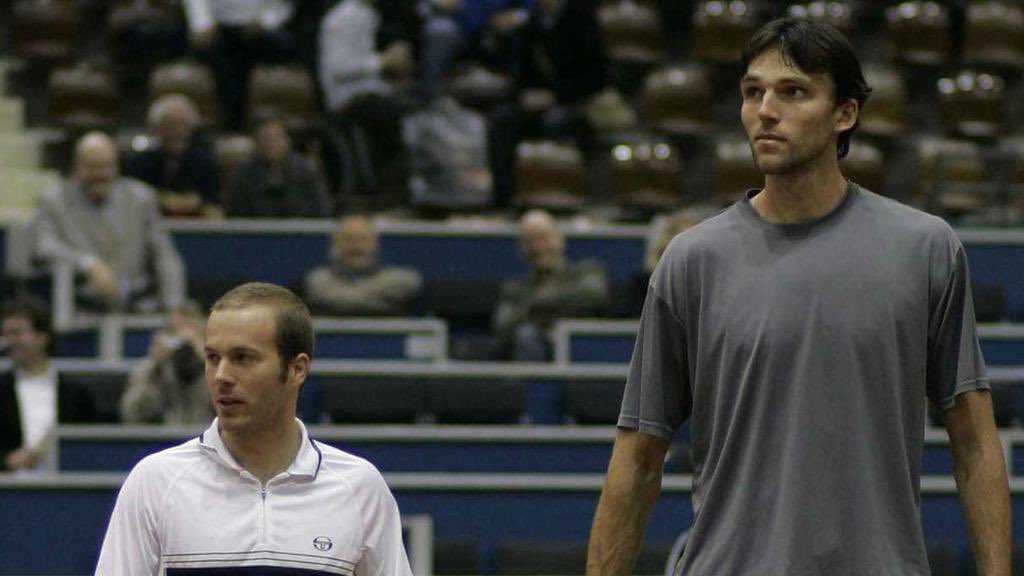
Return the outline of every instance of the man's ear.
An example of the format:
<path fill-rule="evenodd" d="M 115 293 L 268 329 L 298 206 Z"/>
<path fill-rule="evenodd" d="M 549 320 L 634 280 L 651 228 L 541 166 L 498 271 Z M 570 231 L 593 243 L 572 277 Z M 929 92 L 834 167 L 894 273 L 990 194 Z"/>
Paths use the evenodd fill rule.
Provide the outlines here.
<path fill-rule="evenodd" d="M 300 353 L 290 362 L 288 370 L 288 382 L 291 384 L 301 385 L 305 380 L 309 373 L 311 359 L 306 353 Z"/>
<path fill-rule="evenodd" d="M 860 107 L 859 102 L 854 99 L 849 99 L 837 107 L 838 116 L 834 130 L 838 133 L 847 131 L 852 128 L 856 124 L 859 117 Z"/>

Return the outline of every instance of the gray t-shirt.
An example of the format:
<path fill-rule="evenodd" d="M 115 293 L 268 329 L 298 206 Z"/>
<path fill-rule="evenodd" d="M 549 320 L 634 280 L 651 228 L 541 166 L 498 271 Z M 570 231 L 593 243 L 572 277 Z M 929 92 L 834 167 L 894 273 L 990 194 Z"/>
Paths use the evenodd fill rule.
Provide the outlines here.
<path fill-rule="evenodd" d="M 919 478 L 925 420 L 925 395 L 943 409 L 951 408 L 958 393 L 989 387 L 977 337 L 964 248 L 946 222 L 851 184 L 843 201 L 826 216 L 809 223 L 778 225 L 762 220 L 748 201 L 754 192 L 725 211 L 674 238 L 651 278 L 618 426 L 668 438 L 689 417 L 694 464 L 693 521 L 682 565 L 685 576 L 929 575 L 919 514 Z"/>

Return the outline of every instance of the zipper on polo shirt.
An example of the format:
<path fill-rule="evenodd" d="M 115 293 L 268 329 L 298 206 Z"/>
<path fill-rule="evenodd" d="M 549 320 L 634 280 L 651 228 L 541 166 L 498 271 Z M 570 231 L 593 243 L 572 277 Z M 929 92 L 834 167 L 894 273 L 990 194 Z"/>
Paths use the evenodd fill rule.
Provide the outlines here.
<path fill-rule="evenodd" d="M 261 484 L 260 489 L 261 502 L 260 517 L 260 535 L 259 540 L 260 544 L 266 544 L 266 518 L 267 514 L 266 509 L 267 488 Z"/>

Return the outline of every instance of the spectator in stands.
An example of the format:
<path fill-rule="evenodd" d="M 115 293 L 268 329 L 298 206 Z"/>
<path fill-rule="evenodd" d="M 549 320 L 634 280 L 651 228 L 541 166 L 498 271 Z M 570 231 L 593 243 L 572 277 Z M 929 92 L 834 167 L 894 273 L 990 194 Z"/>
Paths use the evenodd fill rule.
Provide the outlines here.
<path fill-rule="evenodd" d="M 503 37 L 517 30 L 528 21 L 530 1 L 516 0 L 422 0 L 422 9 L 425 14 L 422 41 L 420 78 L 422 90 L 427 97 L 433 97 L 439 94 L 444 79 L 449 73 L 453 62 L 461 55 L 482 56 L 484 36 L 488 34 Z"/>
<path fill-rule="evenodd" d="M 405 315 L 409 313 L 422 287 L 422 278 L 416 270 L 381 265 L 378 260 L 378 235 L 372 221 L 364 215 L 347 215 L 340 219 L 335 230 L 330 255 L 332 264 L 312 270 L 305 278 L 304 295 L 311 308 L 317 313 L 351 316 L 384 315 Z"/>
<path fill-rule="evenodd" d="M 125 163 L 125 173 L 154 187 L 157 191 L 161 209 L 165 216 L 186 217 L 205 215 L 218 215 L 219 209 L 218 173 L 212 151 L 195 132 L 201 119 L 198 110 L 189 97 L 179 94 L 169 94 L 158 99 L 149 109 L 148 124 L 155 133 L 158 141 L 157 145 L 129 156 Z"/>
<path fill-rule="evenodd" d="M 519 224 L 519 235 L 522 251 L 530 269 L 528 277 L 508 280 L 501 285 L 498 305 L 495 311 L 493 321 L 495 331 L 504 354 L 514 360 L 540 361 L 551 358 L 551 347 L 548 332 L 556 319 L 563 318 L 600 316 L 607 311 L 610 300 L 605 270 L 595 262 L 568 263 L 565 254 L 565 240 L 554 219 L 549 213 L 541 210 L 532 210 L 523 215 Z"/>
<path fill-rule="evenodd" d="M 382 18 L 376 8 L 376 0 L 343 0 L 326 13 L 320 29 L 319 81 L 324 95 L 326 108 L 338 124 L 343 138 L 355 149 L 354 157 L 369 155 L 369 165 L 365 162 L 357 163 L 360 183 L 358 189 L 370 199 L 381 192 L 391 196 L 399 195 L 404 186 L 404 176 L 401 169 L 402 151 L 401 124 L 404 108 L 395 84 L 411 76 L 414 65 L 410 43 L 400 40 L 395 41 L 378 51 L 376 41 Z"/>
<path fill-rule="evenodd" d="M 236 169 L 231 178 L 225 207 L 228 216 L 255 218 L 317 218 L 328 217 L 331 213 L 331 205 L 323 176 L 313 161 L 292 150 L 291 140 L 282 119 L 274 113 L 264 112 L 258 115 L 254 122 L 254 137 L 256 144 L 256 155 Z"/>
<path fill-rule="evenodd" d="M 77 297 L 85 305 L 101 311 L 129 311 L 146 312 L 172 308 L 183 300 L 185 289 L 184 265 L 163 225 L 155 192 L 147 185 L 134 179 L 119 176 L 117 147 L 109 136 L 100 132 L 90 132 L 81 137 L 75 146 L 73 176 L 61 185 L 40 194 L 37 217 L 38 231 L 36 255 L 50 265 L 65 264 L 73 266 L 83 280 L 77 288 Z"/>
<path fill-rule="evenodd" d="M 5 302 L 0 315 L 0 337 L 13 369 L 0 373 L 0 470 L 34 469 L 43 462 L 57 421 L 58 403 L 57 396 L 58 374 L 49 362 L 53 342 L 49 315 L 44 304 L 33 298 L 19 297 Z"/>
<path fill-rule="evenodd" d="M 493 114 L 490 130 L 496 201 L 499 206 L 508 205 L 515 186 L 516 146 L 522 138 L 573 138 L 585 149 L 590 130 L 586 120 L 585 106 L 605 89 L 607 80 L 607 58 L 594 2 L 587 0 L 536 0 L 527 22 L 520 34 L 518 50 L 512 73 L 519 96 L 517 103 L 500 108 Z"/>
<path fill-rule="evenodd" d="M 120 400 L 121 417 L 124 422 L 135 423 L 192 424 L 207 422 L 214 414 L 212 403 L 204 379 L 204 367 L 202 354 L 204 321 L 202 311 L 196 302 L 187 301 L 169 313 L 167 329 L 153 333 L 148 356 L 131 373 L 128 384 Z"/>
<path fill-rule="evenodd" d="M 224 128 L 234 131 L 243 131 L 245 124 L 249 74 L 253 63 L 284 61 L 295 54 L 295 40 L 286 25 L 294 14 L 293 0 L 184 0 L 184 6 L 192 41 L 193 48 L 209 61 L 216 80 Z"/>

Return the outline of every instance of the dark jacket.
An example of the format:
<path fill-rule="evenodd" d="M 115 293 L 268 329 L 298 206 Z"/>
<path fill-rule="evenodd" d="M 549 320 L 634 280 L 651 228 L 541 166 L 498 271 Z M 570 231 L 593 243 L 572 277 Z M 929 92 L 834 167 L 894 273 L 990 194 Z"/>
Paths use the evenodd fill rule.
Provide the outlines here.
<path fill-rule="evenodd" d="M 523 32 L 519 60 L 515 76 L 519 88 L 545 88 L 553 90 L 560 105 L 576 104 L 603 90 L 607 81 L 607 58 L 601 30 L 596 14 L 595 2 L 591 0 L 566 0 L 553 22 L 547 22 L 538 6 L 534 4 L 530 19 Z"/>
<path fill-rule="evenodd" d="M 5 462 L 8 454 L 21 447 L 23 442 L 21 411 L 17 398 L 14 370 L 0 372 L 0 470 L 6 470 Z M 80 385 L 69 385 L 61 381 L 59 372 L 56 377 L 58 386 L 57 401 L 57 422 L 72 422 L 89 421 L 94 411 L 94 402 L 91 394 Z"/>
<path fill-rule="evenodd" d="M 174 171 L 168 172 L 168 165 L 163 147 L 159 146 L 129 155 L 126 160 L 124 170 L 126 174 L 148 183 L 159 192 L 197 192 L 202 197 L 204 204 L 220 205 L 218 175 L 212 151 L 195 138 Z"/>
<path fill-rule="evenodd" d="M 274 181 L 265 162 L 257 157 L 239 166 L 231 178 L 230 193 L 225 206 L 227 215 L 231 217 L 270 218 L 323 218 L 331 215 L 331 204 L 323 177 L 311 161 L 296 153 L 291 153 L 285 161 L 283 175 L 279 181 Z"/>

